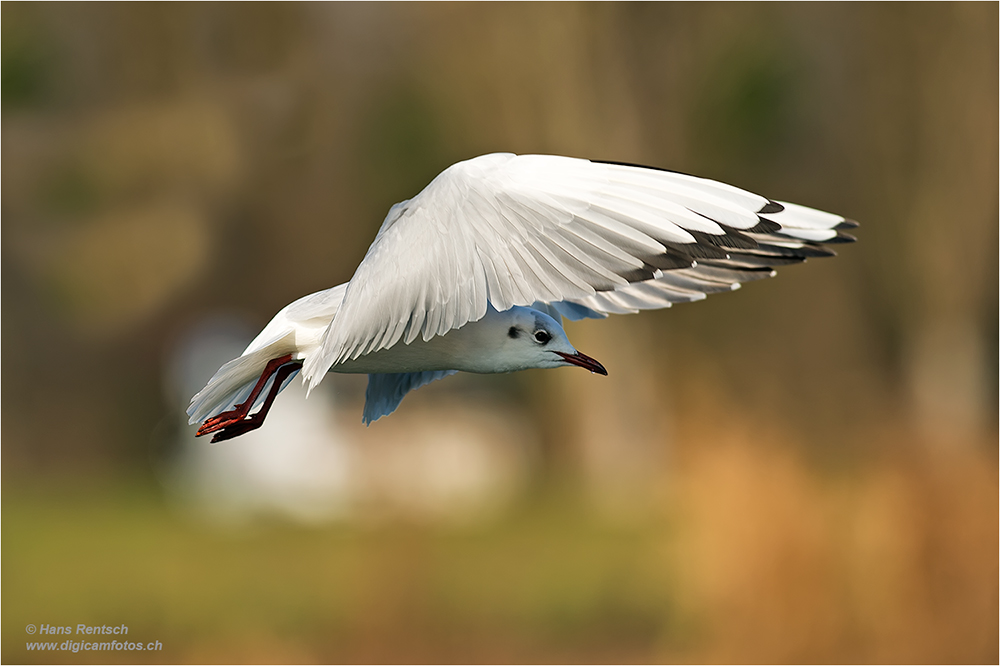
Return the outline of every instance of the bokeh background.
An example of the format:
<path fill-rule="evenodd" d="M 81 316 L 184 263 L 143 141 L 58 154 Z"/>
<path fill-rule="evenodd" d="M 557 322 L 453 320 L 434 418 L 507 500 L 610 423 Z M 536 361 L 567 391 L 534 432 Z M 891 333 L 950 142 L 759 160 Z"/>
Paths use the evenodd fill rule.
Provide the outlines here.
<path fill-rule="evenodd" d="M 2 602 L 3 662 L 592 662 L 996 662 L 998 658 L 997 310 L 998 186 L 998 8 L 996 4 L 292 4 L 2 4 Z M 195 438 L 182 413 L 191 394 L 287 301 L 349 279 L 391 203 L 410 197 L 453 161 L 492 151 L 551 153 L 650 164 L 709 177 L 858 219 L 860 242 L 736 292 L 670 310 L 569 325 L 570 338 L 611 370 L 607 379 L 570 370 L 449 379 L 409 395 L 398 412 L 366 429 L 360 423 L 364 378 L 334 376 L 308 401 L 289 388 L 263 430 L 216 447 Z M 164 644 L 158 653 L 27 653 L 27 625 L 128 624 L 130 638 Z"/>

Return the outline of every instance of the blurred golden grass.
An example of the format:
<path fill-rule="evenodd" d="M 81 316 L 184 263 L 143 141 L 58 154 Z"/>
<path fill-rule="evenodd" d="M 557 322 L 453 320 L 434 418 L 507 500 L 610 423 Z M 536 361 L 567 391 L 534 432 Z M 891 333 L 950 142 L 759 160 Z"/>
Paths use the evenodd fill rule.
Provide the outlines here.
<path fill-rule="evenodd" d="M 677 494 L 677 509 L 684 522 L 677 542 L 685 606 L 705 621 L 711 637 L 685 659 L 716 662 L 991 662 L 997 660 L 998 547 L 997 474 L 995 457 L 976 454 L 946 460 L 910 451 L 874 461 L 851 472 L 819 474 L 794 454 L 794 441 L 760 428 L 705 441 L 705 449 L 691 456 Z M 763 450 L 750 442 L 770 442 Z"/>
<path fill-rule="evenodd" d="M 111 480 L 98 489 L 9 482 L 4 489 L 4 591 L 4 662 L 59 661 L 69 654 L 24 652 L 24 624 L 126 623 L 138 639 L 163 641 L 162 654 L 75 654 L 70 661 L 267 662 L 566 662 L 730 661 L 745 662 L 988 662 L 997 660 L 997 473 L 995 457 L 976 454 L 944 461 L 928 456 L 887 456 L 852 470 L 822 473 L 796 453 L 787 436 L 748 424 L 742 429 L 706 427 L 684 450 L 670 479 L 663 512 L 628 526 L 607 521 L 574 488 L 542 493 L 491 523 L 455 528 L 363 521 L 314 530 L 266 522 L 236 531 L 216 531 L 177 515 L 151 490 Z"/>

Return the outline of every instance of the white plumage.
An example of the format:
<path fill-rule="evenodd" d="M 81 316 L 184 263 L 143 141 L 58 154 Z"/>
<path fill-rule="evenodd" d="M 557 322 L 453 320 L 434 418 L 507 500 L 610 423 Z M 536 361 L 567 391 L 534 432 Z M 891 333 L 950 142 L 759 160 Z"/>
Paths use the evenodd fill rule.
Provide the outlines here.
<path fill-rule="evenodd" d="M 407 391 L 456 371 L 493 372 L 574 364 L 602 373 L 603 366 L 576 351 L 565 337 L 558 318 L 602 317 L 702 299 L 709 293 L 736 289 L 743 282 L 773 275 L 772 267 L 833 254 L 822 244 L 853 241 L 841 230 L 857 225 L 840 216 L 769 199 L 722 183 L 657 169 L 556 156 L 491 154 L 454 164 L 439 175 L 417 197 L 394 205 L 350 282 L 297 300 L 277 314 L 240 357 L 222 367 L 187 410 L 193 423 L 204 422 L 198 434 L 217 432 L 214 442 L 260 426 L 271 400 L 301 367 L 307 385 L 314 388 L 329 371 L 370 373 L 364 419 L 368 422 L 393 411 Z M 549 339 L 543 346 L 531 337 L 541 329 Z M 249 413 L 259 403 L 265 403 L 257 416 Z M 520 325 L 525 335 L 512 333 Z"/>

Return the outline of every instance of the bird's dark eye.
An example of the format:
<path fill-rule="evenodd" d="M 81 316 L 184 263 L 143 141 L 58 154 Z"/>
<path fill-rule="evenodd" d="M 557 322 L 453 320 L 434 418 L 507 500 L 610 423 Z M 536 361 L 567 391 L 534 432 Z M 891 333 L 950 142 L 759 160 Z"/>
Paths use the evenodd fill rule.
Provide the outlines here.
<path fill-rule="evenodd" d="M 517 338 L 518 336 L 518 330 L 517 328 L 513 326 L 509 328 L 508 334 L 510 338 Z"/>
<path fill-rule="evenodd" d="M 544 330 L 537 330 L 534 335 L 536 341 L 542 344 L 546 344 L 551 338 L 550 334 Z"/>

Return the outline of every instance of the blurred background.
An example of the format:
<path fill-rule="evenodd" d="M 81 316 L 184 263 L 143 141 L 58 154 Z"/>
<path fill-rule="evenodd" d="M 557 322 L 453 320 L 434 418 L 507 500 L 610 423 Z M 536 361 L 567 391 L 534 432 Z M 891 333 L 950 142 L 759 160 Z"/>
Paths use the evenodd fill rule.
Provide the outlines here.
<path fill-rule="evenodd" d="M 249 662 L 994 662 L 998 661 L 998 9 L 996 4 L 267 4 L 4 4 L 2 8 L 2 412 L 3 662 Z M 410 394 L 392 417 L 361 426 L 364 378 L 332 375 L 307 402 L 297 384 L 281 395 L 264 429 L 215 447 L 195 438 L 183 412 L 191 395 L 288 301 L 349 279 L 392 203 L 410 197 L 454 161 L 493 151 L 553 153 L 655 165 L 708 177 L 859 220 L 858 244 L 838 247 L 840 256 L 781 269 L 778 278 L 669 310 L 568 325 L 570 338 L 611 370 L 607 379 L 572 370 L 451 378 Z M 26 623 L 129 625 L 129 638 L 163 643 L 159 653 L 26 653 Z"/>

